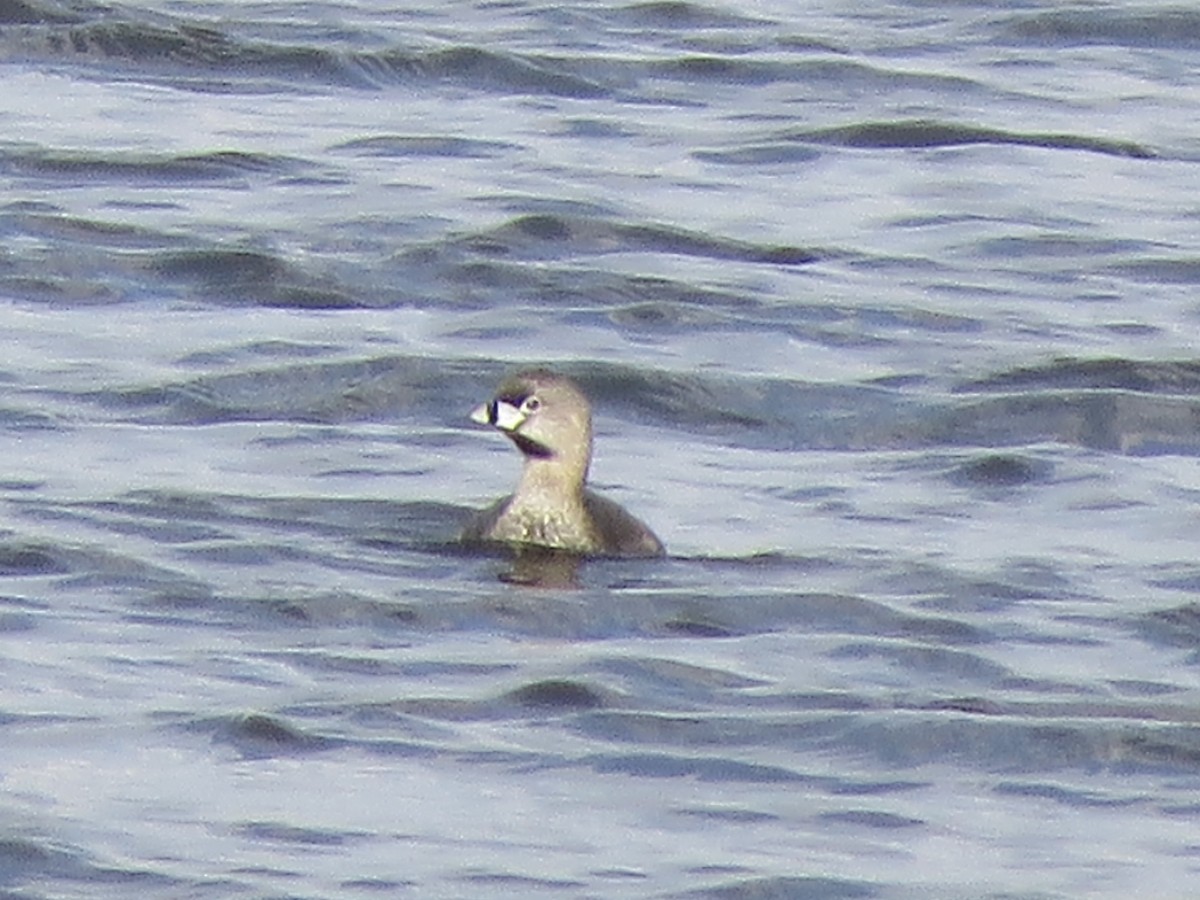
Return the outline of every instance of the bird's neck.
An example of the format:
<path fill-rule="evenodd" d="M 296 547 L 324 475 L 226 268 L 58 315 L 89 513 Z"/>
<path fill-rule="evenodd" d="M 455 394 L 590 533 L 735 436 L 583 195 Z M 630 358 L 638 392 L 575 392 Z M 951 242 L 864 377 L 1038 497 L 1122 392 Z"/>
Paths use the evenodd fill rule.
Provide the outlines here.
<path fill-rule="evenodd" d="M 590 452 L 574 458 L 557 454 L 547 457 L 526 455 L 518 488 L 518 495 L 530 498 L 542 497 L 568 503 L 581 502 L 590 460 Z"/>

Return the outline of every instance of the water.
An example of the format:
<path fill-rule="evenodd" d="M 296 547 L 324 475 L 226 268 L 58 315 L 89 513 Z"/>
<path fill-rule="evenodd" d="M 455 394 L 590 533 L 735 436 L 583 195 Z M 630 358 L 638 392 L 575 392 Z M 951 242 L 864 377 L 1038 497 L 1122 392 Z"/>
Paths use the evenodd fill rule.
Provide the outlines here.
<path fill-rule="evenodd" d="M 1196 361 L 1200 13 L 1160 4 L 788 3 L 376 4 L 185 2 L 121 6 L 47 1 L 0 3 L 0 296 L 3 300 L 0 580 L 0 892 L 15 897 L 967 897 L 1190 896 L 1200 865 L 1200 465 L 1200 362 Z M 598 409 L 594 484 L 650 523 L 669 545 L 669 560 L 588 562 L 557 588 L 506 583 L 507 560 L 464 553 L 453 540 L 467 514 L 512 487 L 517 454 L 465 418 L 506 370 L 548 363 L 579 378 Z"/>

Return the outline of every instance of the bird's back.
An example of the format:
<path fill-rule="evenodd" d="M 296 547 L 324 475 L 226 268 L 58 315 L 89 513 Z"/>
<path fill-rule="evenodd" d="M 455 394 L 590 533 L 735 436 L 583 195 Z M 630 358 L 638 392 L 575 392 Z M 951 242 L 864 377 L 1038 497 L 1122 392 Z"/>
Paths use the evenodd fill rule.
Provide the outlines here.
<path fill-rule="evenodd" d="M 657 536 L 646 525 L 615 502 L 589 490 L 584 490 L 584 506 L 601 546 L 601 555 L 628 557 L 659 557 L 665 554 L 664 546 Z"/>

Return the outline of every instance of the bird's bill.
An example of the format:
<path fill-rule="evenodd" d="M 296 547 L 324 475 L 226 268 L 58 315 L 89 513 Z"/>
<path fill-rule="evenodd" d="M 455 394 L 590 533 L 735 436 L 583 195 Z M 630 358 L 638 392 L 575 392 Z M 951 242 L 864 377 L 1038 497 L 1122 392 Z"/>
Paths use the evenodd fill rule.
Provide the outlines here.
<path fill-rule="evenodd" d="M 502 400 L 495 399 L 475 408 L 470 415 L 470 419 L 477 424 L 489 425 L 506 432 L 513 432 L 524 422 L 526 417 L 519 407 Z"/>

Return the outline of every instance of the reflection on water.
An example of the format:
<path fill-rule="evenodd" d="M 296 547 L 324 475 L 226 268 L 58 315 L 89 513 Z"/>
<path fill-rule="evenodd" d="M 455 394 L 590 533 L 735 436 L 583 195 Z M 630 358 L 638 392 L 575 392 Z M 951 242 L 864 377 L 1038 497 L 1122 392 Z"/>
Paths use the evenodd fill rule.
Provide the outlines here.
<path fill-rule="evenodd" d="M 534 588 L 571 588 L 579 586 L 578 577 L 580 567 L 584 561 L 579 555 L 555 549 L 532 546 L 516 548 L 510 567 L 505 568 L 498 576 L 502 582 Z"/>

